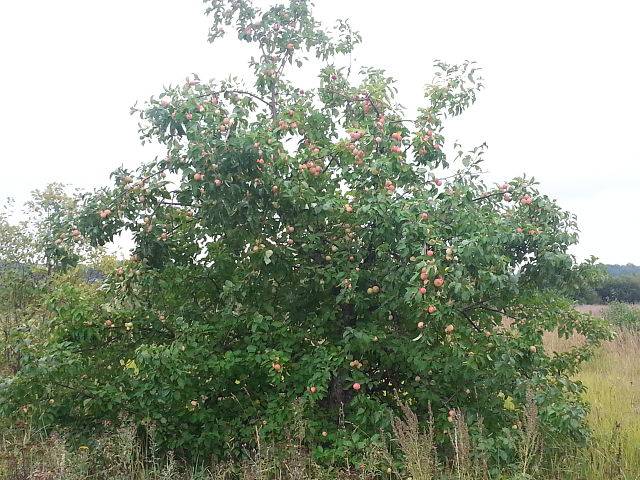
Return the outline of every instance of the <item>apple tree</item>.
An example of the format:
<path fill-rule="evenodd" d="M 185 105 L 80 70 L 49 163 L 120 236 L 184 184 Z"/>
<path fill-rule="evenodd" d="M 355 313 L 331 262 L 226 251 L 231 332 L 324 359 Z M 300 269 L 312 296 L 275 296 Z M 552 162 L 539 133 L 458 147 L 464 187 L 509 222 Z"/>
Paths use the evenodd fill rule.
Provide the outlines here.
<path fill-rule="evenodd" d="M 22 371 L 3 386 L 0 396 L 9 410 L 19 412 L 20 402 L 28 403 L 43 421 L 93 431 L 128 417 L 143 429 L 152 425 L 160 446 L 190 455 L 212 454 L 224 459 L 254 445 L 257 437 L 276 442 L 288 436 L 291 424 L 303 424 L 302 441 L 323 462 L 356 458 L 371 445 L 386 442 L 401 401 L 426 420 L 430 408 L 441 444 L 457 412 L 463 412 L 472 427 L 482 419 L 489 452 L 497 457 L 509 454 L 527 398 L 535 402 L 544 432 L 552 439 L 581 439 L 586 434 L 580 384 L 570 378 L 595 343 L 609 334 L 597 320 L 575 311 L 563 295 L 579 281 L 581 270 L 567 249 L 577 241 L 576 219 L 539 191 L 533 179 L 524 176 L 497 184 L 486 183 L 482 168 L 486 146 L 466 150 L 459 145 L 445 145 L 445 122 L 471 106 L 483 85 L 474 62 L 452 65 L 438 61 L 417 117 L 410 120 L 395 99 L 396 85 L 382 69 L 366 67 L 354 73 L 344 60 L 362 40 L 345 20 L 329 30 L 314 19 L 309 0 L 296 0 L 261 11 L 248 0 L 208 0 L 212 42 L 231 31 L 250 48 L 253 80 L 203 81 L 194 76 L 161 92 L 132 113 L 139 115 L 141 140 L 161 145 L 165 153 L 134 171 L 116 170 L 113 185 L 86 197 L 78 229 L 96 245 L 103 245 L 125 230 L 136 240 L 133 256 L 111 274 L 101 290 L 90 294 L 83 287 L 63 285 L 51 296 L 50 340 Z M 564 354 L 544 351 L 542 332 L 556 329 L 564 336 L 579 331 L 590 341 Z M 321 64 L 317 89 L 301 89 L 293 83 L 291 72 Z"/>

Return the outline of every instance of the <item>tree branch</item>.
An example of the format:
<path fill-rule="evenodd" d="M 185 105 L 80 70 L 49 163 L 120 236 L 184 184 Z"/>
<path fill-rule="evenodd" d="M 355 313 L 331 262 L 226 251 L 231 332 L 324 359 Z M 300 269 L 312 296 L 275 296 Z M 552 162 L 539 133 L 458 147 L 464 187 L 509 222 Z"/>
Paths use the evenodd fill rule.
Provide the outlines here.
<path fill-rule="evenodd" d="M 468 322 L 477 332 L 482 333 L 482 329 L 476 324 L 466 312 L 465 310 L 458 310 L 458 311 Z"/>
<path fill-rule="evenodd" d="M 241 95 L 246 95 L 255 99 L 269 106 L 271 104 L 265 99 L 259 95 L 254 93 L 243 90 L 238 90 L 234 89 L 230 90 L 210 91 L 207 95 L 218 95 L 228 93 L 236 94 Z M 206 95 L 201 95 L 200 98 L 205 96 Z"/>

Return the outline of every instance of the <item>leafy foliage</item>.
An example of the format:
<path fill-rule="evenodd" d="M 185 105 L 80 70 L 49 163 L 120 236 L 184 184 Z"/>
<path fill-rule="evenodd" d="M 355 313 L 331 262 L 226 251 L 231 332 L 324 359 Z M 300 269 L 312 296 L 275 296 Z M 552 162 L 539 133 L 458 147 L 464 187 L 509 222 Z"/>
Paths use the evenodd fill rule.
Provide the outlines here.
<path fill-rule="evenodd" d="M 58 184 L 51 184 L 42 191 L 34 191 L 23 215 L 27 220 L 15 221 L 21 215 L 16 211 L 13 200 L 7 199 L 0 212 L 0 348 L 3 358 L 0 370 L 15 372 L 21 367 L 21 349 L 25 347 L 23 335 L 31 318 L 39 317 L 43 309 L 43 299 L 47 292 L 48 274 L 65 270 L 77 264 L 83 251 L 87 251 L 78 235 L 67 237 L 76 241 L 65 242 L 62 234 L 57 237 L 63 226 L 75 212 L 76 200 L 67 194 L 63 186 Z"/>
<path fill-rule="evenodd" d="M 636 330 L 640 329 L 640 307 L 618 302 L 611 302 L 604 312 L 604 318 L 612 324 L 616 326 L 632 330 Z"/>
<path fill-rule="evenodd" d="M 579 398 L 582 387 L 570 377 L 589 354 L 591 345 L 610 335 L 603 322 L 578 312 L 558 293 L 579 282 L 581 271 L 566 250 L 577 241 L 575 218 L 538 190 L 532 178 L 516 178 L 502 185 L 487 185 L 482 178 L 483 145 L 467 152 L 457 144 L 452 158 L 443 152 L 445 121 L 472 105 L 483 83 L 473 62 L 455 66 L 437 61 L 434 81 L 425 90 L 425 103 L 416 120 L 407 120 L 396 101 L 393 80 L 379 69 L 363 68 L 356 77 L 338 64 L 340 54 L 349 53 L 361 38 L 343 21 L 331 32 L 313 19 L 308 1 L 296 0 L 260 12 L 250 1 L 209 1 L 212 41 L 232 27 L 240 39 L 258 47 L 261 56 L 251 60 L 256 82 L 248 87 L 232 80 L 205 83 L 196 78 L 168 89 L 139 109 L 141 139 L 165 145 L 167 154 L 131 172 L 120 169 L 113 174 L 115 185 L 86 196 L 78 228 L 94 245 L 103 245 L 124 230 L 132 232 L 136 245 L 133 259 L 114 270 L 101 289 L 74 282 L 60 282 L 50 298 L 46 340 L 29 344 L 21 371 L 0 388 L 0 401 L 6 413 L 37 415 L 42 423 L 66 425 L 85 435 L 129 417 L 142 429 L 153 427 L 161 447 L 194 457 L 211 454 L 222 458 L 237 455 L 260 438 L 281 441 L 295 421 L 304 423 L 303 442 L 321 462 L 360 458 L 372 444 L 385 444 L 401 399 L 420 415 L 433 408 L 436 443 L 444 445 L 454 410 L 463 410 L 471 424 L 482 422 L 487 433 L 486 449 L 497 460 L 507 460 L 515 448 L 518 422 L 529 393 L 534 397 L 545 431 L 558 439 L 583 439 L 585 406 Z M 316 90 L 301 90 L 287 79 L 287 68 L 303 66 L 308 52 L 324 63 Z M 590 344 L 560 355 L 544 352 L 542 332 L 555 329 L 567 337 L 576 330 L 586 336 Z"/>
<path fill-rule="evenodd" d="M 640 303 L 640 275 L 629 276 L 610 277 L 605 279 L 601 284 L 596 287 L 596 291 L 604 303 L 613 302 Z"/>
<path fill-rule="evenodd" d="M 93 251 L 83 237 L 74 222 L 77 215 L 79 196 L 68 193 L 67 186 L 57 183 L 48 184 L 43 190 L 34 190 L 23 214 L 26 219 L 16 224 L 9 223 L 6 212 L 4 216 L 2 245 L 0 249 L 0 262 L 6 265 L 36 265 L 44 266 L 49 274 L 65 271 L 78 265 L 81 259 L 89 257 Z M 8 202 L 4 209 L 11 207 L 12 202 Z"/>

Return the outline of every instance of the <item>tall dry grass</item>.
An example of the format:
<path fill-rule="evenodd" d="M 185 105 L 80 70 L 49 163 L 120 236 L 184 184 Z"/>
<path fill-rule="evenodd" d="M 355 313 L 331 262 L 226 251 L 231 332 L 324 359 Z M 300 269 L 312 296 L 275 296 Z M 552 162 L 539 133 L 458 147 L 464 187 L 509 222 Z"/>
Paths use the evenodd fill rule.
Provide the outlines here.
<path fill-rule="evenodd" d="M 626 330 L 619 330 L 615 340 L 606 343 L 591 362 L 583 368 L 578 377 L 587 387 L 585 398 L 591 405 L 589 423 L 594 432 L 594 455 L 610 457 L 614 453 L 619 466 L 618 470 L 628 476 L 620 478 L 640 479 L 640 335 Z M 612 443 L 615 447 L 615 452 L 610 452 L 611 448 L 602 451 L 602 444 L 611 447 Z"/>
<path fill-rule="evenodd" d="M 611 479 L 640 480 L 640 331 L 617 327 L 615 338 L 611 341 L 604 343 L 596 353 L 594 358 L 583 366 L 577 377 L 586 387 L 585 398 L 590 405 L 588 421 L 593 433 L 588 448 L 579 452 L 575 458 L 558 460 L 557 470 L 564 470 L 566 479 L 607 480 Z M 544 336 L 545 348 L 549 351 L 562 352 L 584 343 L 584 338 L 579 335 L 575 335 L 568 339 L 559 338 L 555 333 L 548 332 Z M 607 305 L 583 305 L 578 307 L 580 311 L 608 318 L 610 313 Z M 609 319 L 615 324 L 615 319 Z"/>
<path fill-rule="evenodd" d="M 427 429 L 423 430 L 420 424 L 417 416 L 408 406 L 403 404 L 401 407 L 404 418 L 394 418 L 393 429 L 396 440 L 404 454 L 406 470 L 413 480 L 431 480 L 435 479 L 439 469 L 436 449 L 434 429 L 431 417 Z"/>

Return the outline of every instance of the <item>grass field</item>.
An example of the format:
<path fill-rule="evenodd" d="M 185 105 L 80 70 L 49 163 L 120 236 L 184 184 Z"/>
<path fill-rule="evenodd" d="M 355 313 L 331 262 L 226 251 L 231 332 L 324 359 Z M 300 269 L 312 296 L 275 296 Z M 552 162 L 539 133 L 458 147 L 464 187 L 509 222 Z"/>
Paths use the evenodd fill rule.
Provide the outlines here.
<path fill-rule="evenodd" d="M 595 358 L 585 366 L 578 378 L 587 386 L 586 398 L 591 405 L 589 422 L 594 432 L 594 454 L 598 462 L 609 463 L 614 467 L 614 473 L 622 474 L 621 478 L 640 479 L 640 335 L 621 330 L 615 340 L 604 345 Z M 591 478 L 615 478 L 595 476 Z"/>
<path fill-rule="evenodd" d="M 593 359 L 584 366 L 578 377 L 587 388 L 585 397 L 591 406 L 589 422 L 594 434 L 589 448 L 584 450 L 580 456 L 566 464 L 566 478 L 593 480 L 618 479 L 640 479 L 640 333 L 618 328 L 615 340 L 606 343 L 600 348 Z M 544 338 L 547 348 L 560 351 L 582 339 L 574 337 L 568 341 L 561 341 L 551 333 Z M 606 313 L 606 305 L 581 305 L 578 310 L 600 316 Z"/>

